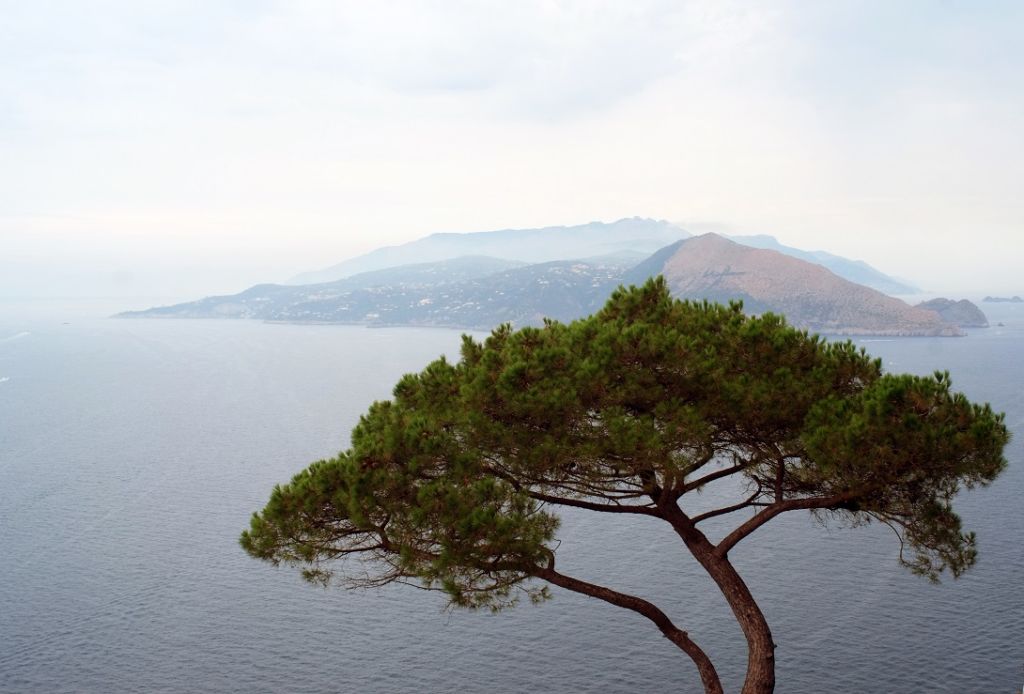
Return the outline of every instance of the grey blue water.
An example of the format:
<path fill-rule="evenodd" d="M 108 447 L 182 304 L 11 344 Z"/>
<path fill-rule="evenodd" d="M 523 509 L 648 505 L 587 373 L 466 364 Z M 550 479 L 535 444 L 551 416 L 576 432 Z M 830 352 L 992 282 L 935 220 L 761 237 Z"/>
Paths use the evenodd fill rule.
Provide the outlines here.
<path fill-rule="evenodd" d="M 455 331 L 266 324 L 242 321 L 105 320 L 95 312 L 0 304 L 0 692 L 696 692 L 698 679 L 689 661 L 640 616 L 556 589 L 553 601 L 497 614 L 445 612 L 441 596 L 398 585 L 370 593 L 313 588 L 294 572 L 253 561 L 240 550 L 236 537 L 273 488 L 312 461 L 341 450 L 360 413 L 375 399 L 387 397 L 397 377 L 459 347 Z M 768 615 L 778 646 L 779 693 L 1019 692 L 1024 662 L 1024 310 L 1015 305 L 985 306 L 992 320 L 1006 323 L 959 339 L 903 339 L 862 341 L 891 371 L 951 370 L 955 387 L 1004 411 L 1015 437 L 1008 451 L 1011 467 L 994 485 L 962 495 L 958 509 L 979 537 L 980 561 L 964 578 L 934 586 L 898 567 L 896 538 L 886 528 L 826 529 L 804 514 L 777 519 L 736 550 L 736 561 Z M 710 652 L 732 692 L 741 678 L 746 652 L 725 603 L 665 528 L 646 520 L 567 515 L 558 559 L 564 571 L 653 599 Z"/>

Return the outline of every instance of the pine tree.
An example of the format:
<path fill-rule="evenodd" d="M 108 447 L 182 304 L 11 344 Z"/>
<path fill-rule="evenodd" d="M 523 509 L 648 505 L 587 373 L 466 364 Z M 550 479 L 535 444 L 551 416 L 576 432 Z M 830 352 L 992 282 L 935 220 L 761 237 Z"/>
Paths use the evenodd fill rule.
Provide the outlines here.
<path fill-rule="evenodd" d="M 975 537 L 964 529 L 951 504 L 958 490 L 990 482 L 1006 467 L 1002 452 L 1009 438 L 1002 416 L 953 392 L 946 372 L 927 377 L 883 374 L 881 364 L 848 342 L 829 342 L 790 327 L 778 315 L 745 316 L 741 306 L 674 301 L 660 278 L 640 288 L 618 289 L 601 312 L 568 325 L 549 321 L 541 328 L 498 328 L 481 344 L 465 336 L 458 363 L 442 359 L 399 381 L 392 400 L 373 404 L 352 433 L 351 448 L 332 459 L 318 461 L 277 489 L 240 540 L 246 551 L 259 559 L 302 566 L 308 581 L 368 586 L 411 580 L 445 592 L 455 607 L 503 609 L 522 599 L 545 600 L 551 584 L 639 612 L 692 659 L 706 692 L 723 692 L 715 666 L 693 638 L 651 602 L 566 575 L 557 566 L 558 508 L 569 507 L 598 513 L 646 515 L 663 520 L 719 587 L 746 637 L 748 652 L 744 694 L 774 691 L 774 639 L 762 611 L 731 562 L 729 552 L 780 513 L 805 510 L 891 526 L 901 537 L 901 563 L 935 581 L 944 570 L 957 577 L 976 561 Z M 693 497 L 711 484 L 731 478 L 740 492 L 733 503 L 697 513 L 691 510 Z M 731 529 L 715 542 L 704 533 L 703 522 L 734 519 Z M 358 570 L 345 572 L 345 557 L 359 557 Z"/>

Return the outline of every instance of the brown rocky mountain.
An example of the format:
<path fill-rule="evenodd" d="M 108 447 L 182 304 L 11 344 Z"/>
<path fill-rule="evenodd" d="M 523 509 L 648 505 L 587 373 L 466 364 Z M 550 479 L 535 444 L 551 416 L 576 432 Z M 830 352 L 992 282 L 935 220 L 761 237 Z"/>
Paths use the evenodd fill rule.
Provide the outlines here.
<path fill-rule="evenodd" d="M 654 275 L 663 274 L 676 297 L 724 302 L 736 299 L 742 300 L 746 311 L 752 313 L 771 312 L 784 315 L 790 324 L 816 332 L 841 335 L 947 336 L 963 334 L 958 328 L 943 321 L 935 311 L 913 307 L 900 300 L 864 286 L 843 279 L 821 266 L 784 255 L 776 251 L 747 247 L 710 233 L 684 240 L 663 249 L 631 271 L 625 279 L 629 283 L 639 283 Z"/>

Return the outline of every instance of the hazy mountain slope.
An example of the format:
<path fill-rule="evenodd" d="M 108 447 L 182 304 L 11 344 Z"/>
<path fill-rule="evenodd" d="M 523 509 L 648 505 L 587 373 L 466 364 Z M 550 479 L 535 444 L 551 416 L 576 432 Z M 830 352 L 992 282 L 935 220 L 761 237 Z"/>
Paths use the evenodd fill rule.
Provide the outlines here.
<path fill-rule="evenodd" d="M 612 290 L 617 286 L 624 270 L 622 266 L 579 261 L 553 261 L 528 266 L 478 279 L 426 290 L 415 296 L 407 296 L 410 300 L 402 310 L 383 313 L 373 321 L 378 324 L 416 324 L 489 329 L 506 322 L 518 327 L 526 325 L 540 325 L 545 317 L 566 321 L 590 314 L 604 304 Z"/>
<path fill-rule="evenodd" d="M 522 262 L 486 256 L 464 256 L 435 262 L 422 262 L 370 271 L 344 278 L 330 284 L 338 288 L 351 289 L 367 288 L 377 286 L 410 285 L 433 285 L 475 279 L 524 266 Z"/>
<path fill-rule="evenodd" d="M 623 271 L 621 266 L 573 261 L 554 261 L 514 269 L 481 278 L 434 286 L 392 286 L 353 291 L 337 297 L 311 297 L 307 300 L 282 307 L 265 317 L 275 320 L 350 322 L 379 326 L 396 325 L 413 325 L 489 329 L 506 322 L 517 326 L 540 325 L 545 317 L 569 320 L 589 314 L 601 306 L 618 283 Z"/>
<path fill-rule="evenodd" d="M 811 330 L 830 334 L 919 335 L 956 335 L 959 330 L 943 322 L 935 312 L 914 307 L 878 291 L 846 280 L 821 266 L 770 250 L 758 249 L 736 243 L 715 234 L 706 234 L 681 241 L 660 251 L 625 275 L 626 282 L 637 284 L 656 274 L 664 275 L 675 295 L 681 298 L 704 299 L 721 302 L 741 298 L 747 311 L 758 313 L 769 311 L 785 315 L 791 324 Z"/>
<path fill-rule="evenodd" d="M 438 233 L 399 246 L 383 247 L 322 270 L 300 274 L 286 283 L 292 285 L 325 283 L 371 271 L 468 256 L 488 256 L 515 260 L 525 264 L 557 260 L 586 259 L 626 254 L 642 257 L 678 240 L 691 236 L 684 229 L 664 221 L 634 217 L 611 223 L 593 222 L 585 225 L 548 227 L 537 229 L 515 229 L 470 233 Z M 881 272 L 864 262 L 852 260 L 822 251 L 807 251 L 783 245 L 773 237 L 765 235 L 731 236 L 734 241 L 751 247 L 775 250 L 790 256 L 822 265 L 841 277 L 889 294 L 909 294 L 919 291 L 916 287 Z"/>
<path fill-rule="evenodd" d="M 363 272 L 409 264 L 443 260 L 468 255 L 484 255 L 531 263 L 577 259 L 629 251 L 647 254 L 690 234 L 667 221 L 633 217 L 610 223 L 594 222 L 582 225 L 466 233 L 438 233 L 401 245 L 381 248 L 322 270 L 300 274 L 287 282 L 292 285 L 328 282 Z"/>
<path fill-rule="evenodd" d="M 506 321 L 518 326 L 541 323 L 544 317 L 569 320 L 589 314 L 601 306 L 619 282 L 628 265 L 620 261 L 556 261 L 525 266 L 452 282 L 427 283 L 398 280 L 391 284 L 367 283 L 366 278 L 379 278 L 382 273 L 398 272 L 401 268 L 364 274 L 336 282 L 294 287 L 282 285 L 259 285 L 237 295 L 206 298 L 199 301 L 120 314 L 124 318 L 148 317 L 163 318 L 249 318 L 281 321 L 359 323 L 371 325 L 423 325 L 489 329 Z M 412 268 L 440 265 L 426 264 Z"/>
<path fill-rule="evenodd" d="M 226 317 L 276 319 L 279 313 L 290 306 L 321 304 L 342 299 L 362 290 L 379 290 L 367 294 L 360 305 L 372 312 L 373 296 L 381 293 L 380 288 L 387 287 L 391 291 L 407 287 L 436 286 L 475 279 L 519 267 L 524 264 L 513 261 L 482 256 L 469 256 L 436 262 L 414 264 L 362 273 L 333 282 L 298 286 L 267 284 L 257 285 L 235 295 L 206 297 L 197 301 L 120 314 L 121 317 Z"/>
<path fill-rule="evenodd" d="M 783 245 L 772 236 L 764 235 L 753 235 L 749 236 L 727 236 L 730 240 L 751 247 L 778 251 L 786 255 L 824 266 L 839 276 L 850 281 L 867 286 L 887 294 L 911 294 L 920 292 L 919 288 L 883 273 L 863 261 L 849 259 L 823 251 L 807 251 Z"/>

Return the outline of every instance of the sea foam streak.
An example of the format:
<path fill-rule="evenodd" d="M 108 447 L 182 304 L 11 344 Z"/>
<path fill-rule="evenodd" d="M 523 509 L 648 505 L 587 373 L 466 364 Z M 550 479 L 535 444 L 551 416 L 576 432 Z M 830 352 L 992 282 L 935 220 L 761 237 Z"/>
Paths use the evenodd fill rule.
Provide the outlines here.
<path fill-rule="evenodd" d="M 4 338 L 0 338 L 0 343 L 5 342 L 10 342 L 28 336 L 32 333 L 26 331 L 22 331 L 11 336 Z"/>

